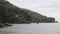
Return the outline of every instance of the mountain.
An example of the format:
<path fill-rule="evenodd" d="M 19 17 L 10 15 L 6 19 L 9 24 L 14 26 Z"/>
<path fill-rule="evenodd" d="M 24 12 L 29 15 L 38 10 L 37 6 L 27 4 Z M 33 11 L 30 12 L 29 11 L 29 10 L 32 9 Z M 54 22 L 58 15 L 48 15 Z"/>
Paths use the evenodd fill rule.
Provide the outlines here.
<path fill-rule="evenodd" d="M 49 17 L 42 15 L 30 10 L 22 8 L 20 8 L 12 4 L 5 0 L 0 0 L 0 22 L 3 23 L 7 22 L 10 23 L 30 23 L 34 22 L 32 23 L 39 22 L 55 22 L 55 18 L 51 17 Z"/>

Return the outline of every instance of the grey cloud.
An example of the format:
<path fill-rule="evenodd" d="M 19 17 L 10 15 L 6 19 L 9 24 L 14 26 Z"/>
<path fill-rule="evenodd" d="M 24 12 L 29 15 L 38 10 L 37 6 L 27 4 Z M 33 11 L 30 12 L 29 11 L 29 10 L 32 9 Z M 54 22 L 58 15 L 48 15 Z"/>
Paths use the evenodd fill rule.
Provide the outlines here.
<path fill-rule="evenodd" d="M 10 1 L 13 3 L 13 1 L 16 1 L 14 3 L 19 6 L 20 6 L 27 7 L 25 6 L 30 7 L 32 4 L 33 8 L 36 4 L 36 6 L 40 6 L 42 8 L 60 8 L 60 0 L 9 0 Z"/>

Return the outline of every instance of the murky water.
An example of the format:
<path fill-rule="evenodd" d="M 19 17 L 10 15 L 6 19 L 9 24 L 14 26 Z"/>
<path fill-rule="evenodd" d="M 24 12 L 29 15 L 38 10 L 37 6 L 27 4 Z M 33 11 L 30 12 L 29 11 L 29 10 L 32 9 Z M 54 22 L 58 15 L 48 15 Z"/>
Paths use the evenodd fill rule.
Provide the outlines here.
<path fill-rule="evenodd" d="M 13 26 L 12 27 L 0 28 L 0 34 L 60 34 L 60 23 L 41 23 L 37 24 L 33 23 L 35 24 L 13 24 Z"/>

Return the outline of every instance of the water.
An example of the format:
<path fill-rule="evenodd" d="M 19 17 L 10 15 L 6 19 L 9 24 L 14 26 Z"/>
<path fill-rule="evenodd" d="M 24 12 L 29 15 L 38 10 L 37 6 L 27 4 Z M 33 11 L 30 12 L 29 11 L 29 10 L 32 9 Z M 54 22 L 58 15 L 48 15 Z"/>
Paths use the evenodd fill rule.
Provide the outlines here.
<path fill-rule="evenodd" d="M 35 24 L 13 24 L 13 26 L 11 27 L 4 28 L 0 28 L 0 34 L 60 34 L 60 23 L 41 23 L 37 24 L 33 23 Z"/>

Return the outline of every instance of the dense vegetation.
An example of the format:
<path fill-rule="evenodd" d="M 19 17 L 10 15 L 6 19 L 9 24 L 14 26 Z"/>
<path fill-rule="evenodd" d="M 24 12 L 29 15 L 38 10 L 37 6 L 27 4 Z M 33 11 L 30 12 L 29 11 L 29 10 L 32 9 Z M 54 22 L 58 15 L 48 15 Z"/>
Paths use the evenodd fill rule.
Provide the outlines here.
<path fill-rule="evenodd" d="M 20 8 L 14 5 L 13 5 L 7 1 L 5 0 L 0 0 L 0 22 L 2 23 L 6 22 L 11 23 L 24 23 L 37 22 L 55 22 L 55 18 L 44 16 L 35 12 L 34 12 L 30 10 Z"/>

